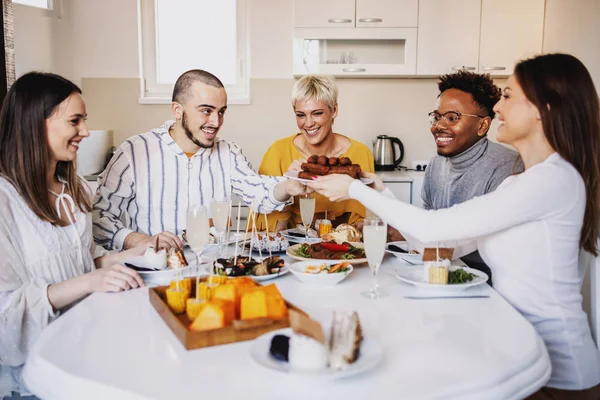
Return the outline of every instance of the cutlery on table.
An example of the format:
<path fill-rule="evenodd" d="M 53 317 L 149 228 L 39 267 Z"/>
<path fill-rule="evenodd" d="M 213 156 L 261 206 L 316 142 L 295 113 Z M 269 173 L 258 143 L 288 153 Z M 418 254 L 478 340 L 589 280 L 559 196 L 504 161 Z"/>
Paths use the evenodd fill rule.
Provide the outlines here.
<path fill-rule="evenodd" d="M 412 299 L 416 300 L 425 299 L 456 299 L 477 298 L 488 298 L 491 296 L 487 295 L 467 295 L 465 296 L 404 296 L 405 299 Z"/>

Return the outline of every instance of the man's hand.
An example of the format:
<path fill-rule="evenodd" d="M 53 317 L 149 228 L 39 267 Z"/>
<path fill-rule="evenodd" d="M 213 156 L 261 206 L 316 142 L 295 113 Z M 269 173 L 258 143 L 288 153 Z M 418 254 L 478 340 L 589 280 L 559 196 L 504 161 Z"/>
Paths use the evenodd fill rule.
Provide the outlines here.
<path fill-rule="evenodd" d="M 178 250 L 183 250 L 183 244 L 181 239 L 171 232 L 165 231 L 151 237 L 142 233 L 133 232 L 126 237 L 124 243 L 124 249 L 129 249 L 134 247 L 143 246 L 147 247 L 156 245 L 157 237 L 158 239 L 158 246 L 167 250 L 171 248 Z"/>

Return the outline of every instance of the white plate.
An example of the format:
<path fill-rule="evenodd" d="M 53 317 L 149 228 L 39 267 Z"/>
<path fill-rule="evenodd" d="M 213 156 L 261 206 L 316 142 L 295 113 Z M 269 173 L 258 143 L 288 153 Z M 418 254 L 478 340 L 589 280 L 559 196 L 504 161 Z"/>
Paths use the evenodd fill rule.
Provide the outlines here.
<path fill-rule="evenodd" d="M 299 181 L 305 183 L 309 183 L 313 180 L 298 178 L 298 171 L 291 171 L 289 172 L 285 172 L 283 176 L 288 178 L 291 179 Z M 362 178 L 361 176 L 360 181 L 366 185 L 374 183 L 373 182 L 373 180 L 369 178 Z"/>
<path fill-rule="evenodd" d="M 313 379 L 321 379 L 328 380 L 351 377 L 373 369 L 379 365 L 383 359 L 384 354 L 382 346 L 375 340 L 371 338 L 364 338 L 360 349 L 359 358 L 345 370 L 338 371 L 327 368 L 319 371 L 309 371 L 295 370 L 290 367 L 289 363 L 277 360 L 271 356 L 269 351 L 271 340 L 274 335 L 281 334 L 291 336 L 292 332 L 291 328 L 284 329 L 270 332 L 263 335 L 254 340 L 252 345 L 249 350 L 250 358 L 258 365 L 270 371 Z"/>
<path fill-rule="evenodd" d="M 249 275 L 250 279 L 251 278 L 255 281 L 260 282 L 269 280 L 280 277 L 288 273 L 289 272 L 289 268 L 285 265 L 280 271 L 279 273 L 267 275 L 259 276 Z"/>
<path fill-rule="evenodd" d="M 451 266 L 450 270 L 455 270 L 459 268 L 463 268 L 467 272 L 474 274 L 475 276 L 471 282 L 460 284 L 430 284 L 425 281 L 425 268 L 424 264 L 419 266 L 406 266 L 398 267 L 396 277 L 400 280 L 418 287 L 444 292 L 455 292 L 464 290 L 471 287 L 483 284 L 488 281 L 488 276 L 483 272 L 468 267 L 460 266 Z"/>
<path fill-rule="evenodd" d="M 422 258 L 422 254 L 412 254 L 395 251 L 389 249 L 388 246 L 390 245 L 394 245 L 406 250 L 408 250 L 408 243 L 405 241 L 398 241 L 394 242 L 388 242 L 386 245 L 386 252 L 390 253 L 397 257 L 403 261 L 415 265 L 419 265 L 423 264 Z"/>
<path fill-rule="evenodd" d="M 260 282 L 269 280 L 277 278 L 285 275 L 289 272 L 289 268 L 288 266 L 284 264 L 284 267 L 280 269 L 281 270 L 277 273 L 266 275 L 259 276 L 251 275 L 246 275 L 244 276 L 249 277 L 251 278 L 255 281 Z M 268 254 L 265 256 L 263 252 L 263 259 L 268 257 Z M 252 259 L 259 260 L 257 256 Z"/>
<path fill-rule="evenodd" d="M 298 244 L 291 246 L 287 249 L 286 254 L 292 258 L 298 260 L 303 261 L 326 262 L 332 261 L 331 259 L 317 259 L 301 257 L 296 254 L 296 250 L 303 244 Z M 342 259 L 333 261 L 339 261 L 339 262 L 346 261 L 352 264 L 358 264 L 367 262 L 367 258 L 362 258 L 358 259 L 354 259 L 344 260 Z M 351 244 L 355 247 L 364 249 L 364 243 L 352 242 L 349 244 Z"/>
<path fill-rule="evenodd" d="M 303 243 L 317 243 L 322 241 L 322 239 L 320 238 L 308 238 L 293 236 L 288 233 L 291 232 L 297 232 L 296 228 L 292 228 L 281 231 L 280 232 L 284 238 L 288 240 L 288 242 Z"/>
<path fill-rule="evenodd" d="M 291 273 L 304 283 L 313 285 L 324 286 L 333 286 L 340 282 L 353 272 L 353 266 L 349 265 L 348 271 L 344 272 L 326 273 L 314 274 L 305 272 L 306 268 L 307 267 L 312 265 L 317 266 L 324 264 L 330 265 L 334 265 L 344 261 L 345 260 L 325 261 L 316 261 L 303 261 L 294 263 L 290 267 Z"/>
<path fill-rule="evenodd" d="M 158 285 L 167 284 L 176 277 L 177 271 L 173 269 L 168 268 L 163 270 L 145 271 L 137 271 L 141 278 L 147 283 L 160 284 Z M 183 277 L 195 276 L 196 270 L 196 257 L 190 249 L 184 250 L 184 254 L 189 265 L 180 269 Z M 143 256 L 136 256 L 123 261 L 122 264 L 127 263 L 144 268 L 149 268 Z M 203 258 L 202 262 L 207 262 L 208 260 Z"/>

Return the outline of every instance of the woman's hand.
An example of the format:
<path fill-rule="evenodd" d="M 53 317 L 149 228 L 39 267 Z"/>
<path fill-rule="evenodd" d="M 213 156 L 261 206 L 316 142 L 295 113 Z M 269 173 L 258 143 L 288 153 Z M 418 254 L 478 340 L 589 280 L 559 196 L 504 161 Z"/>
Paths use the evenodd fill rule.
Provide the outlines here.
<path fill-rule="evenodd" d="M 333 174 L 331 175 L 319 176 L 311 182 L 306 185 L 332 201 L 340 201 L 349 199 L 349 188 L 354 179 L 348 175 L 340 174 Z"/>
<path fill-rule="evenodd" d="M 307 161 L 304 159 L 297 159 L 292 162 L 288 168 L 289 169 L 285 172 L 287 173 L 292 172 L 297 172 L 301 171 L 301 165 Z"/>
<path fill-rule="evenodd" d="M 118 292 L 145 286 L 143 280 L 137 272 L 132 269 L 119 264 L 112 264 L 112 265 L 98 269 L 88 274 L 89 284 L 90 292 Z"/>
<path fill-rule="evenodd" d="M 368 172 L 362 172 L 362 177 L 372 179 L 373 183 L 369 185 L 372 188 L 377 191 L 382 192 L 386 187 L 382 180 L 381 179 L 377 174 Z"/>

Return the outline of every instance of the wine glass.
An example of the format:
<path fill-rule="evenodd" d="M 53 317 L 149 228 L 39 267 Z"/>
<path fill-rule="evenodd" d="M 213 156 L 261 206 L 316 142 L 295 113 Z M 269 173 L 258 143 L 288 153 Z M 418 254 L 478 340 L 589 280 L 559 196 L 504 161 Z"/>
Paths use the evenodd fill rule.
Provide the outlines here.
<path fill-rule="evenodd" d="M 208 209 L 206 206 L 196 205 L 188 206 L 186 222 L 186 238 L 188 243 L 195 254 L 197 259 L 197 271 L 199 271 L 201 263 L 201 256 L 205 246 L 208 243 L 210 234 L 209 229 Z"/>
<path fill-rule="evenodd" d="M 230 199 L 222 200 L 216 200 L 212 199 L 210 206 L 210 212 L 213 222 L 215 228 L 217 243 L 219 248 L 218 252 L 220 256 L 223 256 L 224 251 L 223 247 L 225 240 L 225 235 L 227 227 L 229 215 L 230 203 Z"/>
<path fill-rule="evenodd" d="M 384 221 L 377 219 L 363 220 L 363 235 L 366 254 L 369 266 L 374 277 L 374 287 L 367 291 L 362 293 L 363 296 L 372 299 L 378 299 L 387 296 L 379 291 L 378 280 L 378 271 L 384 256 L 387 237 L 387 225 Z"/>
<path fill-rule="evenodd" d="M 305 229 L 305 241 L 308 242 L 308 230 L 312 222 L 314 216 L 315 206 L 315 201 L 316 201 L 314 193 L 306 193 L 299 196 L 301 218 Z"/>

